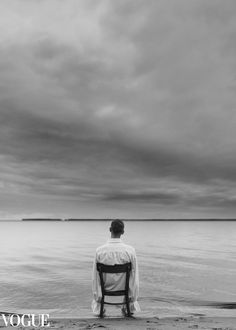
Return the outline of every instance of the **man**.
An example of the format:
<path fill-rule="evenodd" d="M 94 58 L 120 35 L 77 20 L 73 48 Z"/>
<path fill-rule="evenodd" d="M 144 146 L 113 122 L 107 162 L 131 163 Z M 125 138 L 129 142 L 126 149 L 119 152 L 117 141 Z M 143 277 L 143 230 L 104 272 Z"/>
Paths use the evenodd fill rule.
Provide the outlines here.
<path fill-rule="evenodd" d="M 92 309 L 95 314 L 99 314 L 100 310 L 100 302 L 102 297 L 100 281 L 99 274 L 96 268 L 96 262 L 102 263 L 107 265 L 122 264 L 126 263 L 131 262 L 132 268 L 130 275 L 129 287 L 130 309 L 132 314 L 135 311 L 140 311 L 139 305 L 137 301 L 139 292 L 139 282 L 138 267 L 135 249 L 132 247 L 123 243 L 120 237 L 124 232 L 124 225 L 123 221 L 119 220 L 115 220 L 111 222 L 110 231 L 111 237 L 106 244 L 97 248 L 93 268 L 93 281 L 92 285 L 94 298 L 92 302 Z M 125 283 L 125 275 L 126 274 L 122 273 L 117 274 L 104 274 L 105 289 L 112 291 L 120 290 L 124 289 Z M 126 314 L 126 310 L 124 306 L 121 313 Z"/>

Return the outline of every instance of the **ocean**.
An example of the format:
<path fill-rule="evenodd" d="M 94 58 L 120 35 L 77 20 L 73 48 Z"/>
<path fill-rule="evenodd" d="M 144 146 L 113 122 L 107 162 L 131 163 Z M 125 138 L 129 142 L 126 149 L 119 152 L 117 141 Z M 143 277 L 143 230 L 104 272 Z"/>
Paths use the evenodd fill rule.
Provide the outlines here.
<path fill-rule="evenodd" d="M 206 315 L 211 316 L 219 315 L 226 316 L 235 315 L 236 297 L 236 222 L 231 221 L 126 221 L 125 226 L 124 242 L 135 247 L 138 259 L 140 278 L 140 296 L 139 301 L 142 311 L 139 315 L 144 316 Z M 91 283 L 92 266 L 96 247 L 105 243 L 109 236 L 109 222 L 105 221 L 39 221 L 0 221 L 0 228 L 1 238 L 0 243 L 1 257 L 0 280 L 0 312 L 50 313 L 50 317 L 92 317 L 92 312 L 90 307 L 92 298 Z M 118 313 L 117 308 L 111 307 Z"/>

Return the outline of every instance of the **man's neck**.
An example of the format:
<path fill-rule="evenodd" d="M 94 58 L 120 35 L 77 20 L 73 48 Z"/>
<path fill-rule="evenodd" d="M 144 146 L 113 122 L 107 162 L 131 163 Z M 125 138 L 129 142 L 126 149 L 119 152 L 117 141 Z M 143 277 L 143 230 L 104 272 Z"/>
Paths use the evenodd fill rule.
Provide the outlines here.
<path fill-rule="evenodd" d="M 122 235 L 117 235 L 111 234 L 111 238 L 114 239 L 112 238 L 116 239 L 120 239 L 120 236 Z"/>

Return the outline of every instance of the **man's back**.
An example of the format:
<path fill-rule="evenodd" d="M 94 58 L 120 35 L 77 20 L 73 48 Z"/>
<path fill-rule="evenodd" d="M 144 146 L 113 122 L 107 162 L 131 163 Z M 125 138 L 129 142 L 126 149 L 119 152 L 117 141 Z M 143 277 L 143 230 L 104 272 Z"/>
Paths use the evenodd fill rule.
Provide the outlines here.
<path fill-rule="evenodd" d="M 124 244 L 120 238 L 110 238 L 107 243 L 97 248 L 96 253 L 96 262 L 102 263 L 108 265 L 122 264 L 126 263 L 131 262 L 132 266 L 131 275 L 133 270 L 133 273 L 137 266 L 135 261 L 136 257 L 134 248 L 128 245 Z M 105 274 L 104 277 L 105 288 L 108 290 L 120 290 L 124 289 L 125 283 L 125 276 L 124 272 L 119 274 Z"/>
<path fill-rule="evenodd" d="M 97 248 L 96 253 L 97 258 L 98 262 L 99 262 L 110 265 L 118 264 L 122 264 L 127 262 L 131 262 L 131 257 L 135 256 L 135 252 L 134 248 L 129 245 L 123 243 L 123 241 L 119 238 L 110 238 L 107 242 L 107 243 Z"/>

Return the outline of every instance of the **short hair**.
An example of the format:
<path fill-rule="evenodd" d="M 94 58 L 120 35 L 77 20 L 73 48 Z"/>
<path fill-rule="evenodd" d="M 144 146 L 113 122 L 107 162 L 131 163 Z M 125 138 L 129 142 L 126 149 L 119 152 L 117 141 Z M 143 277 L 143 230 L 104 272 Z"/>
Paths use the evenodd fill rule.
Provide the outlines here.
<path fill-rule="evenodd" d="M 111 228 L 110 226 L 111 231 L 115 234 L 122 234 L 124 231 L 124 222 L 122 220 L 116 219 L 117 220 L 113 220 L 111 223 Z"/>

